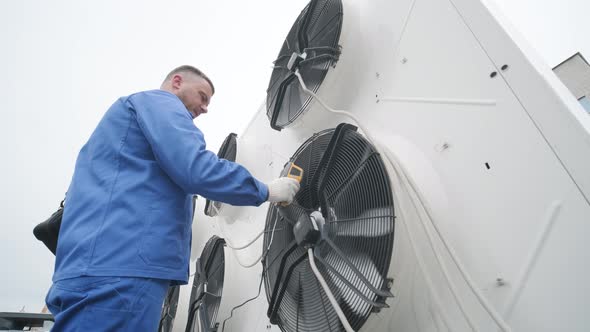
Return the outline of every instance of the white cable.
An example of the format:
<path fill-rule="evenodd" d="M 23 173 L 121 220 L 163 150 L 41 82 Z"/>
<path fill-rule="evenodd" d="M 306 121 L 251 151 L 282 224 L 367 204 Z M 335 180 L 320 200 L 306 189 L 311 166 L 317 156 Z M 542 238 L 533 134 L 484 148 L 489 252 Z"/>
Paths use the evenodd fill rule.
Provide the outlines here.
<path fill-rule="evenodd" d="M 245 249 L 249 247 L 261 237 L 265 232 L 263 229 L 253 240 L 242 246 L 238 247 L 233 246 L 228 240 L 230 239 L 226 238 L 225 240 L 228 247 L 234 250 L 241 250 Z"/>
<path fill-rule="evenodd" d="M 219 222 L 220 226 L 221 233 L 224 235 L 224 238 L 228 247 L 234 250 L 242 250 L 247 248 L 250 246 L 260 238 L 265 232 L 264 230 L 259 233 L 255 238 L 246 244 L 241 246 L 235 246 L 230 242 L 228 237 L 226 236 L 222 226 L 221 227 L 221 222 Z M 218 216 L 220 210 L 219 210 L 212 201 L 211 207 L 212 206 Z"/>
<path fill-rule="evenodd" d="M 433 219 L 428 205 L 424 203 L 422 196 L 411 179 L 406 176 L 405 170 L 399 162 L 397 158 L 391 152 L 383 154 L 380 147 L 365 128 L 360 120 L 349 112 L 342 110 L 334 110 L 323 102 L 315 93 L 308 89 L 298 70 L 295 73 L 299 80 L 301 87 L 327 110 L 333 113 L 345 115 L 355 121 L 371 143 L 374 145 L 380 154 L 385 156 L 391 163 L 401 171 L 396 175 L 402 175 L 401 178 L 405 181 L 404 186 L 409 194 L 408 184 L 416 196 L 416 199 L 423 209 L 441 241 L 447 250 L 453 261 L 471 290 L 478 300 L 494 321 L 504 332 L 510 332 L 511 329 L 493 307 L 489 303 L 482 293 L 477 288 L 453 249 L 448 243 Z M 451 291 L 466 319 L 473 330 L 475 328 L 470 318 L 466 313 L 463 303 L 459 299 L 456 288 L 451 281 L 450 276 L 438 252 L 435 248 L 432 234 L 428 231 L 423 219 L 418 215 L 428 237 L 430 245 L 434 252 L 438 263 L 450 287 Z M 416 208 L 416 203 L 412 195 L 409 195 L 414 206 Z"/>
<path fill-rule="evenodd" d="M 243 264 L 240 260 L 237 254 L 236 250 L 232 250 L 233 253 L 239 265 L 240 265 L 245 268 L 249 268 L 253 267 L 258 264 L 265 255 L 265 253 L 269 250 L 274 238 L 274 235 L 277 222 L 278 218 L 276 218 L 273 227 L 271 234 L 271 238 L 267 247 L 261 254 L 253 263 L 249 264 Z"/>
<path fill-rule="evenodd" d="M 308 250 L 309 261 L 313 272 L 318 280 L 329 300 L 331 304 L 338 316 L 343 326 L 347 332 L 355 332 L 350 325 L 332 293 L 324 279 L 319 271 L 316 266 L 313 251 L 311 247 Z"/>
<path fill-rule="evenodd" d="M 407 238 L 413 251 L 420 270 L 421 271 L 433 301 L 439 312 L 446 326 L 450 326 L 450 322 L 451 320 L 443 306 L 439 297 L 436 293 L 434 284 L 431 278 L 426 272 L 426 265 L 421 257 L 418 253 L 418 250 L 416 246 L 416 242 L 408 226 L 405 209 L 406 204 L 401 204 L 400 199 L 394 191 L 393 196 L 395 206 L 398 206 L 398 211 L 397 213 L 402 223 L 402 229 L 406 231 Z M 394 187 L 402 187 L 401 183 L 394 183 Z M 397 173 L 394 169 L 391 173 Z M 399 181 L 399 178 L 395 178 L 396 181 Z"/>
<path fill-rule="evenodd" d="M 231 249 L 234 256 L 239 265 L 245 268 L 251 268 L 258 264 L 261 261 L 265 254 L 264 250 L 259 257 L 253 262 L 248 264 L 244 264 L 240 259 L 236 251 L 244 249 L 250 246 L 260 238 L 265 232 L 264 230 L 261 232 L 252 240 L 245 245 L 238 247 L 233 246 L 230 242 L 223 229 L 222 225 L 222 221 L 219 222 L 221 232 L 225 240 L 227 246 Z M 276 219 L 273 227 L 269 244 L 268 249 L 272 243 L 274 237 L 274 233 L 276 225 Z M 219 214 L 219 210 L 213 203 L 212 205 L 217 214 Z"/>
<path fill-rule="evenodd" d="M 251 268 L 258 264 L 261 260 L 264 254 L 263 252 L 253 263 L 247 264 L 242 263 L 236 252 L 237 251 L 232 250 L 232 252 L 237 261 L 239 265 L 245 268 Z"/>
<path fill-rule="evenodd" d="M 420 215 L 419 210 L 414 199 L 409 191 L 408 192 L 406 183 L 401 183 L 406 189 L 412 205 L 428 238 L 428 242 L 435 256 L 437 262 L 450 289 L 452 295 L 459 307 L 459 308 L 472 331 L 477 331 L 475 324 L 472 320 L 458 294 L 458 291 L 454 283 L 451 281 L 450 274 L 439 252 L 434 245 L 434 239 L 427 226 L 424 220 Z M 386 152 L 385 156 L 394 167 L 393 167 L 395 175 L 400 179 L 408 181 L 405 176 L 404 169 L 400 167 L 399 163 L 392 161 Z M 384 155 L 381 151 L 378 152 L 382 155 Z M 401 172 L 396 171 L 400 168 Z M 420 200 L 419 196 L 417 199 Z"/>
<path fill-rule="evenodd" d="M 405 170 L 397 158 L 388 150 L 385 154 L 388 160 L 402 170 L 401 174 L 403 179 L 408 183 L 420 205 L 438 236 L 469 287 L 483 307 L 488 313 L 502 331 L 506 332 L 510 332 L 511 329 L 496 310 L 495 310 L 476 286 L 473 280 L 458 257 L 452 246 L 448 243 L 437 225 L 434 221 L 428 205 L 424 203 L 421 197 L 423 197 L 411 179 L 406 176 Z M 424 219 L 419 218 L 427 236 L 431 247 L 447 281 L 452 290 L 453 296 L 457 298 L 457 290 L 455 285 L 450 280 L 450 274 L 443 262 L 442 255 L 434 248 L 434 238 Z M 411 200 L 417 213 L 418 211 L 415 200 Z M 467 317 L 469 325 L 475 328 L 473 322 Z M 463 304 L 458 301 L 461 310 L 464 311 Z"/>

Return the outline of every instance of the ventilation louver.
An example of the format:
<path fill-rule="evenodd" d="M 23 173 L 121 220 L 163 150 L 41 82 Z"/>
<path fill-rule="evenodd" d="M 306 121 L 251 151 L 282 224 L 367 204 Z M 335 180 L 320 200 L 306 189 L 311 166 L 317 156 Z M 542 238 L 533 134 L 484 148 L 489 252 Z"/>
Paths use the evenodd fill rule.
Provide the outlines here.
<path fill-rule="evenodd" d="M 303 91 L 299 82 L 294 73 L 298 69 L 306 85 L 310 90 L 317 92 L 330 67 L 335 65 L 340 53 L 339 42 L 342 25 L 342 0 L 312 0 L 301 13 L 292 27 L 276 60 L 267 91 L 267 113 L 272 129 L 280 130 L 291 123 L 306 110 L 310 103 L 311 97 Z"/>
<path fill-rule="evenodd" d="M 391 186 L 384 165 L 379 155 L 368 141 L 356 132 L 356 127 L 348 124 L 341 124 L 336 128 L 317 133 L 305 142 L 295 153 L 290 161 L 305 169 L 300 189 L 293 204 L 283 207 L 273 205 L 269 208 L 265 227 L 264 248 L 269 245 L 273 227 L 275 232 L 268 254 L 263 263 L 265 270 L 265 285 L 269 306 L 267 313 L 272 324 L 279 324 L 282 331 L 344 331 L 335 311 L 329 302 L 310 266 L 307 249 L 312 247 L 318 268 L 354 330 L 359 330 L 367 320 L 371 312 L 387 307 L 385 300 L 392 295 L 389 290 L 390 282 L 387 278 L 392 252 L 394 236 L 394 210 Z"/>
<path fill-rule="evenodd" d="M 224 252 L 225 240 L 214 235 L 206 244 L 200 257 L 196 263 L 196 269 L 191 292 L 189 304 L 189 315 L 185 332 L 201 331 L 199 332 L 210 332 L 217 331 L 218 326 L 217 317 L 222 295 L 225 269 L 225 259 Z"/>
<path fill-rule="evenodd" d="M 166 295 L 162 310 L 162 313 L 159 325 L 158 332 L 171 332 L 173 328 L 173 325 L 177 310 L 179 295 L 180 286 L 170 286 Z"/>
<path fill-rule="evenodd" d="M 222 144 L 217 156 L 224 159 L 234 162 L 236 160 L 237 150 L 237 134 L 231 132 L 226 138 Z M 213 217 L 217 215 L 217 212 L 221 206 L 221 203 L 207 199 L 204 211 L 205 215 Z"/>

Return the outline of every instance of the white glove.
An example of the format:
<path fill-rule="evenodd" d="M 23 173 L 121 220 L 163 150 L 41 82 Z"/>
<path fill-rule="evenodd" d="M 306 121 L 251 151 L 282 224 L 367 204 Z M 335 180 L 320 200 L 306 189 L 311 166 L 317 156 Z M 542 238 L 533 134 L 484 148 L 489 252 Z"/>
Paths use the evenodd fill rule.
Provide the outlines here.
<path fill-rule="evenodd" d="M 268 190 L 268 201 L 277 203 L 282 202 L 286 202 L 287 204 L 291 204 L 296 194 L 300 189 L 300 185 L 298 181 L 292 178 L 286 177 L 282 177 L 274 180 L 267 184 Z"/>

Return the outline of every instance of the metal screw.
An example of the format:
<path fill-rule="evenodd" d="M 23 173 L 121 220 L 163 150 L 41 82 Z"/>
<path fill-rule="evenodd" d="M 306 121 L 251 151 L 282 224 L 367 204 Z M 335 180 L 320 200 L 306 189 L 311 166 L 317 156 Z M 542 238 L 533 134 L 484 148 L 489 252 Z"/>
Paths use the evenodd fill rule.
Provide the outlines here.
<path fill-rule="evenodd" d="M 380 77 L 380 73 L 378 72 L 376 72 L 376 78 L 379 78 Z"/>
<path fill-rule="evenodd" d="M 442 150 L 445 150 L 449 148 L 451 146 L 447 143 L 444 143 L 442 146 Z"/>
<path fill-rule="evenodd" d="M 408 59 L 404 57 L 401 61 L 402 63 L 403 64 L 407 63 Z"/>
<path fill-rule="evenodd" d="M 500 287 L 504 286 L 507 283 L 502 279 L 504 278 L 497 278 L 496 281 L 497 286 Z"/>
<path fill-rule="evenodd" d="M 387 281 L 387 287 L 390 291 L 393 286 L 394 280 L 393 278 L 392 278 L 388 278 Z"/>

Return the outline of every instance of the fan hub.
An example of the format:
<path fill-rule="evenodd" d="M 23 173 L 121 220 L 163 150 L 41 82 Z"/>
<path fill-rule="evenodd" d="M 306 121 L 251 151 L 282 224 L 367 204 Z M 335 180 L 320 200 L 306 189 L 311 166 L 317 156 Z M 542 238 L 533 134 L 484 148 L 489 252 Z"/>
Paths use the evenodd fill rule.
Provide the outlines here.
<path fill-rule="evenodd" d="M 293 52 L 288 62 L 287 67 L 290 71 L 295 72 L 299 67 L 299 63 L 304 60 L 306 59 L 307 55 L 305 52 L 301 54 L 297 53 L 298 52 Z"/>
<path fill-rule="evenodd" d="M 306 214 L 302 214 L 298 219 L 293 229 L 293 232 L 298 245 L 306 248 L 310 248 L 315 246 L 321 239 L 321 228 L 323 225 L 323 218 L 320 213 L 316 211 L 310 215 Z"/>

